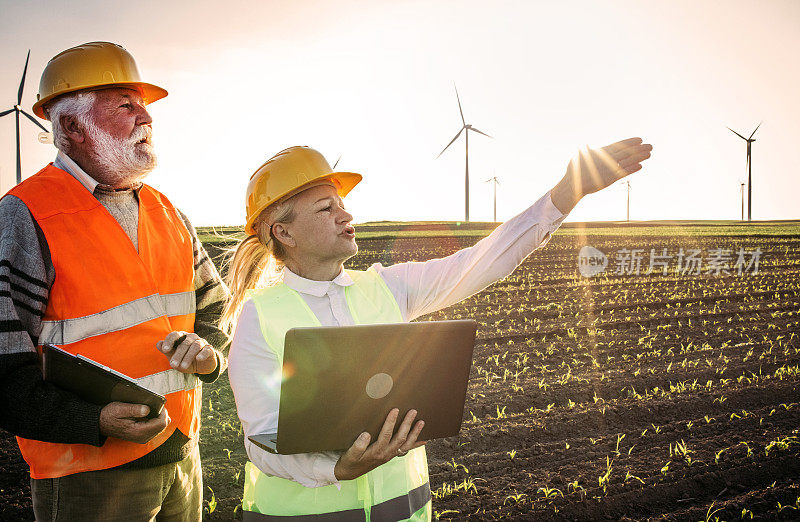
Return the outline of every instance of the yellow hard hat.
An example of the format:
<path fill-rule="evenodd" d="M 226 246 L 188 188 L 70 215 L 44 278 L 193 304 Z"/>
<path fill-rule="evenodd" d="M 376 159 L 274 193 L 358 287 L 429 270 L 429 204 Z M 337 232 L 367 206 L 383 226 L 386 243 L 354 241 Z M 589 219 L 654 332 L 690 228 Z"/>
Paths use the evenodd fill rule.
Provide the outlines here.
<path fill-rule="evenodd" d="M 141 81 L 135 61 L 129 52 L 119 45 L 107 42 L 89 42 L 63 51 L 50 60 L 43 71 L 37 96 L 37 101 L 33 106 L 33 112 L 42 119 L 49 119 L 43 109 L 44 105 L 58 96 L 71 92 L 87 89 L 97 89 L 107 87 L 130 87 L 139 91 L 146 105 L 168 95 L 165 89 Z"/>
<path fill-rule="evenodd" d="M 323 155 L 314 149 L 304 146 L 295 146 L 283 150 L 268 160 L 251 176 L 246 192 L 246 232 L 251 235 L 256 234 L 253 224 L 262 211 L 282 198 L 296 194 L 306 187 L 319 181 L 328 180 L 334 184 L 340 197 L 344 198 L 363 178 L 360 174 L 345 172 L 334 172 Z"/>

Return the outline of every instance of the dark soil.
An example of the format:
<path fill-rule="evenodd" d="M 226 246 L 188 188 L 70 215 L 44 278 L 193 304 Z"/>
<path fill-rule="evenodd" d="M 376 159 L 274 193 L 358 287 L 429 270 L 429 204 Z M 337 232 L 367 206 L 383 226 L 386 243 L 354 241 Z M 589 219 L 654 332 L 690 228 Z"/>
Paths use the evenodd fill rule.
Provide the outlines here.
<path fill-rule="evenodd" d="M 570 236 L 557 234 L 546 247 L 532 256 L 508 278 L 463 302 L 423 319 L 475 318 L 480 324 L 461 435 L 427 445 L 436 517 L 487 520 L 740 520 L 800 520 L 800 237 L 702 237 Z M 240 519 L 245 457 L 242 434 L 226 375 L 204 389 L 201 447 L 207 520 Z M 590 279 L 581 278 L 576 268 L 578 250 L 587 243 L 609 254 L 621 248 L 685 249 L 760 248 L 763 252 L 758 274 L 635 275 L 607 273 Z M 361 253 L 349 264 L 354 268 L 439 257 L 474 242 L 475 238 L 444 237 L 360 240 Z M 27 471 L 12 437 L 0 432 L 0 520 L 32 520 Z"/>

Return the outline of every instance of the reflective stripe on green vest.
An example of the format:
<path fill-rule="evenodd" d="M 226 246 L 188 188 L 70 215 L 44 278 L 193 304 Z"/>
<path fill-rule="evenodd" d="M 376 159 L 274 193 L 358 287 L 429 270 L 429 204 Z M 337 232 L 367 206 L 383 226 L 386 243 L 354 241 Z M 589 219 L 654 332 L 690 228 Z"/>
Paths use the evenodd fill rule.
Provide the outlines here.
<path fill-rule="evenodd" d="M 319 522 L 346 520 L 373 522 L 406 520 L 427 521 L 431 518 L 431 497 L 425 448 L 420 446 L 403 457 L 397 457 L 355 480 L 340 481 L 341 490 L 332 485 L 315 488 L 308 488 L 293 481 L 264 474 L 252 462 L 247 461 L 243 501 L 243 516 L 245 521 L 269 521 L 290 520 Z M 299 294 L 284 284 L 280 284 L 254 292 L 251 296 L 257 311 L 262 334 L 282 366 L 285 332 L 296 327 L 320 326 L 319 321 Z M 392 294 L 378 273 L 371 269 L 365 272 L 347 270 L 355 284 L 345 287 L 345 298 L 355 324 L 395 323 L 403 321 L 400 310 Z"/>

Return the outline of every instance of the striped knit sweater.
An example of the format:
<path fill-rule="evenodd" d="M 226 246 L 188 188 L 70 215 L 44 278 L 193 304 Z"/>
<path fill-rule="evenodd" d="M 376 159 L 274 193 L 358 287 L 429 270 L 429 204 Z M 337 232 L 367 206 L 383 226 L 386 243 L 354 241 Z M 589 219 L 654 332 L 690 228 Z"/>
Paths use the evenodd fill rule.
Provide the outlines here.
<path fill-rule="evenodd" d="M 85 401 L 42 380 L 36 347 L 49 292 L 56 276 L 45 237 L 24 203 L 14 196 L 6 195 L 0 201 L 0 427 L 25 438 L 58 443 L 79 443 L 100 446 L 106 439 L 99 432 L 100 407 Z M 216 326 L 228 291 L 186 216 L 180 213 L 192 238 L 194 249 L 194 284 L 196 299 L 195 332 L 217 348 L 218 370 L 212 374 L 199 376 L 204 382 L 213 382 L 226 367 L 227 336 Z M 97 184 L 73 162 L 59 154 L 55 164 L 81 181 L 118 221 L 138 251 L 138 188 L 118 191 Z M 193 449 L 195 442 L 176 430 L 174 435 L 153 452 L 122 467 L 135 468 L 151 467 L 181 460 Z"/>

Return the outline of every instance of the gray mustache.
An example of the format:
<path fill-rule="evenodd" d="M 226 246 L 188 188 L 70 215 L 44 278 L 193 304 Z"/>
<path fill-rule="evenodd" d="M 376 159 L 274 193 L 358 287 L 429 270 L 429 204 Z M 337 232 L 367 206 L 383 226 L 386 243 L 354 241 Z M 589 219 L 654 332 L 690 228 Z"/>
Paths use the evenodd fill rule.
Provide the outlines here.
<path fill-rule="evenodd" d="M 127 141 L 131 144 L 134 144 L 141 140 L 145 137 L 148 141 L 152 140 L 152 127 L 142 125 L 136 127 L 130 137 Z"/>

